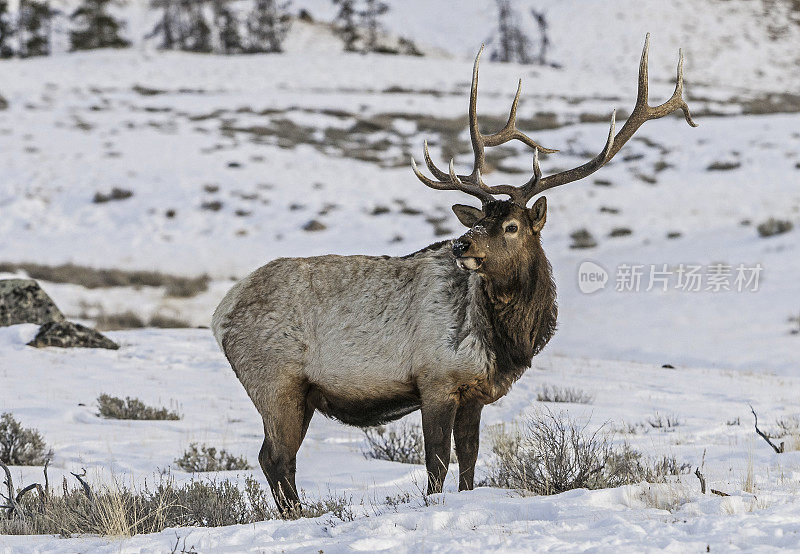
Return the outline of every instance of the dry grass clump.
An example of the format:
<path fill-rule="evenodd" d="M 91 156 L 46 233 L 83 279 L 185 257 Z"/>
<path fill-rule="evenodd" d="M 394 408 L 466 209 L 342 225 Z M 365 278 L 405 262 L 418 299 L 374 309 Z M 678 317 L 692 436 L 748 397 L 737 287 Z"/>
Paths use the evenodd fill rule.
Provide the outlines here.
<path fill-rule="evenodd" d="M 786 233 L 793 229 L 793 224 L 791 221 L 778 219 L 772 217 L 757 226 L 758 235 L 764 238 Z"/>
<path fill-rule="evenodd" d="M 247 470 L 251 468 L 246 458 L 242 456 L 238 457 L 228 453 L 225 449 L 217 451 L 216 447 L 210 447 L 204 444 L 199 446 L 195 443 L 191 443 L 187 451 L 185 451 L 182 457 L 175 460 L 175 463 L 184 471 L 193 473 L 200 472 L 230 471 Z"/>
<path fill-rule="evenodd" d="M 367 444 L 363 454 L 368 459 L 376 459 L 411 464 L 424 464 L 424 444 L 422 431 L 419 425 L 410 425 L 406 424 L 401 426 L 394 426 L 388 429 L 384 426 L 375 427 L 364 429 Z"/>
<path fill-rule="evenodd" d="M 544 384 L 539 389 L 537 396 L 537 400 L 541 402 L 567 403 L 590 404 L 594 401 L 594 396 L 578 388 L 557 386 Z"/>
<path fill-rule="evenodd" d="M 626 484 L 642 482 L 663 482 L 666 476 L 687 472 L 690 466 L 679 463 L 673 458 L 665 457 L 654 462 L 644 458 L 641 453 L 627 446 L 613 447 L 602 427 L 593 431 L 587 431 L 587 425 L 579 425 L 571 421 L 563 414 L 556 414 L 547 410 L 529 419 L 522 431 L 508 432 L 501 430 L 495 434 L 492 449 L 493 459 L 489 465 L 489 474 L 483 485 L 515 489 L 543 495 L 555 494 L 578 488 L 597 489 L 617 487 Z"/>
<path fill-rule="evenodd" d="M 273 505 L 270 492 L 251 476 L 247 477 L 243 488 L 231 480 L 214 481 L 194 480 L 186 484 L 176 484 L 170 476 L 161 476 L 157 485 L 137 489 L 116 483 L 93 488 L 88 485 L 81 475 L 75 474 L 81 485 L 70 487 L 65 479 L 58 493 L 48 489 L 45 469 L 45 487 L 35 484 L 16 492 L 12 483 L 9 487 L 9 495 L 20 499 L 12 502 L 13 508 L 0 511 L 0 534 L 17 535 L 47 534 L 68 537 L 77 535 L 128 536 L 144 533 L 155 533 L 167 528 L 193 526 L 213 527 L 252 523 L 282 517 Z M 307 502 L 304 498 L 300 509 L 288 517 L 318 517 L 328 513 L 342 521 L 351 521 L 354 517 L 351 498 L 332 495 L 318 502 Z M 7 501 L 7 495 L 0 493 L 0 500 Z"/>
<path fill-rule="evenodd" d="M 0 417 L 0 462 L 10 465 L 21 466 L 32 466 L 45 464 L 52 456 L 52 450 L 48 448 L 40 433 L 36 430 L 31 428 L 25 428 L 9 413 L 3 413 Z"/>
<path fill-rule="evenodd" d="M 99 411 L 98 415 L 107 419 L 134 420 L 180 420 L 181 416 L 175 411 L 164 408 L 155 408 L 147 405 L 137 398 L 126 397 L 124 400 L 118 397 L 114 397 L 106 394 L 101 394 L 97 400 Z"/>
<path fill-rule="evenodd" d="M 96 328 L 102 331 L 130 329 L 138 329 L 147 327 L 172 329 L 175 328 L 190 328 L 191 324 L 184 320 L 158 314 L 152 316 L 149 320 L 145 320 L 132 311 L 126 311 L 118 313 L 108 313 L 102 312 L 97 316 L 93 318 L 85 317 L 87 319 L 94 319 Z"/>
<path fill-rule="evenodd" d="M 71 264 L 52 266 L 33 263 L 0 263 L 0 272 L 12 272 L 23 271 L 31 278 L 56 283 L 70 283 L 80 285 L 91 289 L 109 287 L 139 286 L 160 287 L 165 287 L 167 296 L 178 297 L 192 297 L 207 290 L 210 279 L 207 275 L 193 278 L 148 271 L 128 271 L 116 269 L 99 269 Z"/>

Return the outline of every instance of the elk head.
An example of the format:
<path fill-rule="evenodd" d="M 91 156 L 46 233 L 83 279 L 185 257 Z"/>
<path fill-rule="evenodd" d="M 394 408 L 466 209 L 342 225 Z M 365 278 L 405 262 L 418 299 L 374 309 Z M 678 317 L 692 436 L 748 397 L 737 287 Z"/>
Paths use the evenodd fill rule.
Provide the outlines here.
<path fill-rule="evenodd" d="M 411 157 L 412 166 L 417 178 L 430 188 L 441 190 L 460 190 L 481 200 L 482 209 L 456 203 L 452 208 L 460 222 L 469 228 L 469 232 L 452 242 L 453 253 L 460 268 L 499 278 L 510 273 L 527 259 L 531 259 L 541 251 L 540 234 L 546 219 L 546 197 L 540 197 L 531 208 L 525 207 L 531 199 L 549 189 L 585 178 L 607 163 L 646 121 L 661 118 L 681 108 L 688 125 L 696 127 L 683 96 L 683 57 L 680 50 L 675 91 L 668 101 L 652 108 L 648 103 L 648 66 L 649 32 L 645 41 L 639 67 L 637 100 L 629 118 L 615 136 L 615 110 L 611 116 L 610 128 L 604 148 L 596 157 L 581 166 L 543 177 L 539 165 L 538 152 L 554 153 L 558 150 L 545 148 L 516 128 L 516 112 L 521 92 L 521 79 L 505 126 L 495 133 L 486 135 L 479 132 L 477 118 L 477 93 L 479 60 L 483 49 L 482 45 L 474 63 L 469 106 L 469 127 L 474 157 L 473 171 L 467 175 L 456 174 L 452 158 L 447 172 L 441 170 L 432 161 L 426 141 L 424 148 L 424 161 L 436 180 L 423 175 Z M 497 146 L 515 139 L 533 148 L 533 175 L 522 187 L 504 184 L 489 186 L 483 180 L 481 174 L 485 169 L 485 147 Z M 497 195 L 509 196 L 509 200 L 499 201 Z"/>

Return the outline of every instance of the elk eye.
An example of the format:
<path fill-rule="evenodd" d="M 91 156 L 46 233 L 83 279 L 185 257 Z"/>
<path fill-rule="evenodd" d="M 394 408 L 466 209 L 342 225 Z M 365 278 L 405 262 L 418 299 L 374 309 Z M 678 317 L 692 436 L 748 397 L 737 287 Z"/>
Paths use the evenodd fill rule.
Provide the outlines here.
<path fill-rule="evenodd" d="M 518 226 L 515 224 L 510 224 L 505 228 L 505 232 L 508 233 L 516 233 L 518 230 Z"/>

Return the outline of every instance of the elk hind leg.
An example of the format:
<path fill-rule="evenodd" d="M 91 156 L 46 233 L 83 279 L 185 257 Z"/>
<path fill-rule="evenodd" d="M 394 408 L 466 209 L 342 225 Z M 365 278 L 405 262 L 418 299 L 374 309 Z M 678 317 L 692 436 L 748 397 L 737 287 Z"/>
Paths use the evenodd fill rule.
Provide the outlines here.
<path fill-rule="evenodd" d="M 304 392 L 291 389 L 275 396 L 281 400 L 273 403 L 271 408 L 262 414 L 265 437 L 259 456 L 260 465 L 270 485 L 277 506 L 283 517 L 300 514 L 300 502 L 295 482 L 296 472 L 296 456 L 308 427 L 313 411 L 307 404 Z"/>

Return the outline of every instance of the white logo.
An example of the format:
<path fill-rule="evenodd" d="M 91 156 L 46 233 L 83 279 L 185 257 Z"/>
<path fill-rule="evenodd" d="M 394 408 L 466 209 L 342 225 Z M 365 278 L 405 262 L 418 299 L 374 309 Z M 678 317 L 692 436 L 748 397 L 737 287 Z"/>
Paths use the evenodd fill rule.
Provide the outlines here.
<path fill-rule="evenodd" d="M 604 288 L 609 279 L 608 272 L 602 266 L 590 261 L 583 261 L 579 267 L 578 272 L 578 285 L 579 289 L 582 293 L 589 294 L 593 293 Z"/>

